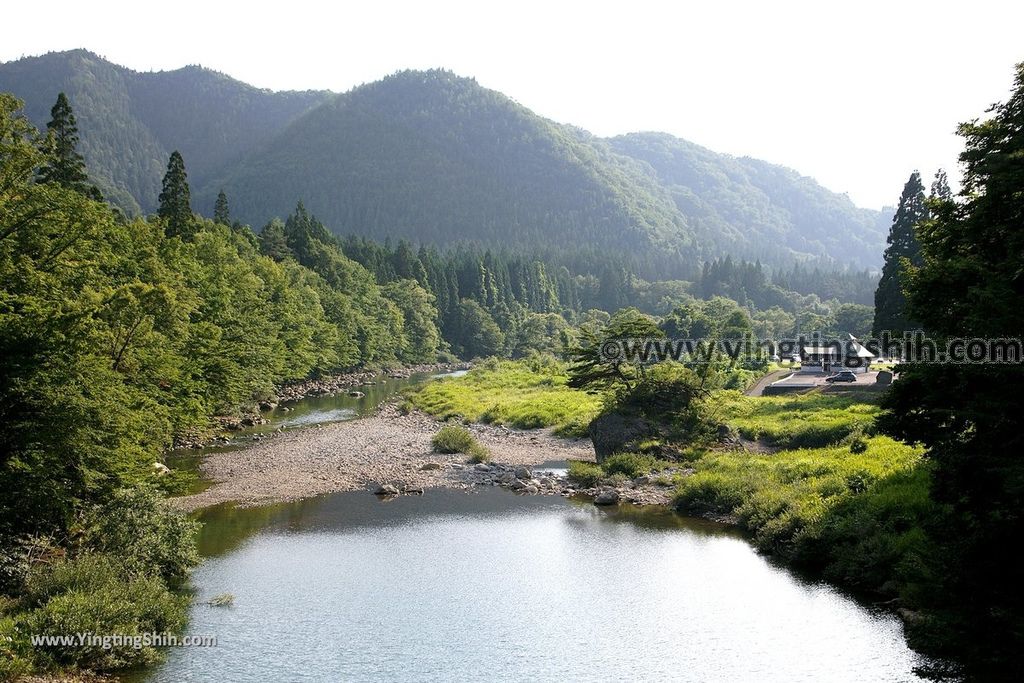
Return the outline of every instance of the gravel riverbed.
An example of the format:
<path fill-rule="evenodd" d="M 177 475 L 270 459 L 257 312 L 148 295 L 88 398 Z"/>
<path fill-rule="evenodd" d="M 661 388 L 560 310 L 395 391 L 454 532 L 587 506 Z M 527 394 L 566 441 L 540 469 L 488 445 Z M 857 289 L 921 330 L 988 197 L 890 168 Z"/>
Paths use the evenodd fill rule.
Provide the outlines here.
<path fill-rule="evenodd" d="M 281 433 L 239 450 L 208 454 L 201 468 L 214 485 L 201 493 L 171 499 L 174 506 L 183 510 L 194 510 L 229 501 L 248 506 L 299 499 L 339 491 L 365 490 L 395 495 L 417 493 L 428 487 L 471 489 L 481 486 L 503 486 L 529 494 L 566 495 L 583 494 L 639 503 L 667 503 L 667 488 L 625 483 L 612 495 L 607 488 L 578 490 L 559 472 L 534 471 L 540 463 L 572 459 L 594 461 L 594 451 L 589 439 L 563 439 L 552 434 L 550 430 L 518 430 L 497 426 L 475 424 L 467 426 L 480 443 L 489 449 L 494 460 L 488 465 L 471 465 L 462 454 L 444 455 L 431 452 L 430 440 L 443 424 L 420 412 L 403 413 L 393 404 L 386 404 L 373 416 Z"/>

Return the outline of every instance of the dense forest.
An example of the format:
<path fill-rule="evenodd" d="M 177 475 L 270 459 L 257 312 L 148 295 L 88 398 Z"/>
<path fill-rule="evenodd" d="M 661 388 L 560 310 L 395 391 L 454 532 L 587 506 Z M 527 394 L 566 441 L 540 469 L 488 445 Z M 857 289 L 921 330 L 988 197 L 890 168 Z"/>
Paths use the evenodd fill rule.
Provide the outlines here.
<path fill-rule="evenodd" d="M 101 191 L 130 215 L 154 210 L 165 160 L 176 148 L 188 163 L 198 212 L 209 216 L 221 189 L 232 199 L 237 219 L 257 227 L 289 213 L 299 199 L 334 233 L 438 245 L 472 244 L 491 249 L 535 249 L 578 261 L 574 272 L 596 274 L 588 265 L 602 254 L 618 253 L 621 266 L 648 280 L 695 279 L 702 261 L 730 256 L 788 269 L 798 262 L 827 271 L 849 267 L 878 269 L 890 213 L 863 209 L 790 170 L 755 160 L 730 158 L 662 134 L 640 134 L 607 141 L 540 117 L 501 94 L 445 71 L 405 71 L 339 96 L 323 92 L 273 93 L 256 89 L 199 66 L 159 73 L 136 73 L 80 49 L 0 64 L 0 88 L 24 99 L 30 120 L 43 127 L 56 89 L 66 92 L 79 117 L 83 154 Z"/>

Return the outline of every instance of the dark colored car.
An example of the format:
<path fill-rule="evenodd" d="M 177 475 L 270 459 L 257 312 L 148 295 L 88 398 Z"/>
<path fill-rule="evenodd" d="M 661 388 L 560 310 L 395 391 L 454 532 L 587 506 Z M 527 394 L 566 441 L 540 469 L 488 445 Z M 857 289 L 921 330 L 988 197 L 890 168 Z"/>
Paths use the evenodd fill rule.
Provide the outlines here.
<path fill-rule="evenodd" d="M 857 378 L 854 372 L 850 371 L 841 371 L 825 379 L 826 383 L 847 382 L 856 382 Z"/>

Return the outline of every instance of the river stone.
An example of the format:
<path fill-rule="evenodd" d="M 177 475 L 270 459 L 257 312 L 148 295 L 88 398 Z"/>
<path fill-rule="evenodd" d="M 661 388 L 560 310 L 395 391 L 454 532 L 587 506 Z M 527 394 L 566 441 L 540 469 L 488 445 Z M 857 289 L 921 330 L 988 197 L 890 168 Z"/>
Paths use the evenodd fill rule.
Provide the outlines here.
<path fill-rule="evenodd" d="M 518 479 L 514 479 L 510 484 L 510 488 L 514 490 L 522 490 L 528 486 L 522 481 Z"/>
<path fill-rule="evenodd" d="M 513 472 L 506 472 L 500 477 L 499 481 L 503 484 L 512 484 L 518 480 Z"/>
<path fill-rule="evenodd" d="M 425 471 L 438 470 L 442 468 L 442 466 L 440 463 L 432 462 L 428 462 L 421 465 L 419 469 Z"/>
<path fill-rule="evenodd" d="M 518 479 L 525 480 L 529 480 L 533 478 L 533 474 L 529 468 L 525 466 L 521 466 L 515 469 L 515 475 Z"/>
<path fill-rule="evenodd" d="M 353 391 L 348 392 L 348 396 L 355 398 L 361 398 L 365 396 L 366 395 L 362 392 L 353 390 Z"/>
<path fill-rule="evenodd" d="M 391 484 L 382 484 L 375 490 L 375 495 L 384 496 L 389 496 L 398 495 L 399 491 L 397 487 Z"/>
<path fill-rule="evenodd" d="M 528 494 L 537 494 L 539 490 L 537 487 L 531 484 L 532 485 L 526 485 L 523 491 Z"/>
<path fill-rule="evenodd" d="M 619 493 L 614 489 L 607 488 L 598 492 L 593 501 L 595 505 L 603 506 L 610 505 L 616 505 L 619 501 Z"/>
<path fill-rule="evenodd" d="M 614 412 L 608 412 L 600 415 L 591 422 L 588 428 L 589 434 L 593 442 L 597 462 L 600 463 L 613 454 L 630 450 L 630 445 L 655 436 L 657 432 L 656 428 L 648 421 L 641 417 L 627 416 Z"/>
<path fill-rule="evenodd" d="M 485 463 L 478 463 L 474 465 L 474 470 L 484 472 L 489 472 L 493 469 L 491 466 Z"/>

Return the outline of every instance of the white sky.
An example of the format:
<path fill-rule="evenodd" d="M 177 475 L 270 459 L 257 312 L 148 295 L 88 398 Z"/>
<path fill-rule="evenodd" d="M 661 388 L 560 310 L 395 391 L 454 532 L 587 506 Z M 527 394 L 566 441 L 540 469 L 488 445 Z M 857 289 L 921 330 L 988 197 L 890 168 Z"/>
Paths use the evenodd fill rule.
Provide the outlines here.
<path fill-rule="evenodd" d="M 937 166 L 945 166 L 955 181 L 959 140 L 953 133 L 958 122 L 982 115 L 988 104 L 1008 97 L 1015 63 L 1024 60 L 1024 3 L 1013 0 L 850 2 L 654 2 L 643 0 L 572 2 L 521 0 L 499 4 L 486 2 L 367 0 L 356 2 L 226 2 L 179 0 L 173 3 L 53 0 L 3 35 L 0 61 L 83 46 L 117 63 L 139 70 L 171 69 L 199 63 L 263 88 L 345 90 L 404 68 L 445 67 L 501 91 L 540 114 L 605 136 L 640 130 L 662 130 L 722 152 L 755 157 L 787 165 L 868 207 L 894 204 L 910 171 L 919 167 L 928 183 Z"/>

